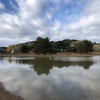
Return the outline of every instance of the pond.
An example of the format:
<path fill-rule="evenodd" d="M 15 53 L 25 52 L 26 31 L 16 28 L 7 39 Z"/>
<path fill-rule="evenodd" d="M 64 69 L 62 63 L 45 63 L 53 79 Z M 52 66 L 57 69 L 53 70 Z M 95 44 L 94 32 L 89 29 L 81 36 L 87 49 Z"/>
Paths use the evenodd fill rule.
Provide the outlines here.
<path fill-rule="evenodd" d="M 11 92 L 24 98 L 26 99 L 24 100 L 100 100 L 100 56 L 94 56 L 92 57 L 50 57 L 46 58 L 39 57 L 41 58 L 29 57 L 24 58 L 10 57 L 6 57 L 0 58 L 0 82 L 2 82 L 7 90 Z"/>

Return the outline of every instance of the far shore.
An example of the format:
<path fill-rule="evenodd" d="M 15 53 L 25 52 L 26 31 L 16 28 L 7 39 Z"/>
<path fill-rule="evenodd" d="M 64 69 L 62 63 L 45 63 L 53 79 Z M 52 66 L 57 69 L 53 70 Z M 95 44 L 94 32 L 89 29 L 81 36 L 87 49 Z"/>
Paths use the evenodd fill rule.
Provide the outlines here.
<path fill-rule="evenodd" d="M 78 57 L 91 56 L 100 56 L 100 52 L 94 52 L 90 53 L 84 54 L 86 53 L 82 54 L 78 53 L 63 53 L 49 54 L 45 55 L 41 54 L 37 55 L 33 53 L 21 53 L 7 54 L 0 54 L 0 57 Z"/>

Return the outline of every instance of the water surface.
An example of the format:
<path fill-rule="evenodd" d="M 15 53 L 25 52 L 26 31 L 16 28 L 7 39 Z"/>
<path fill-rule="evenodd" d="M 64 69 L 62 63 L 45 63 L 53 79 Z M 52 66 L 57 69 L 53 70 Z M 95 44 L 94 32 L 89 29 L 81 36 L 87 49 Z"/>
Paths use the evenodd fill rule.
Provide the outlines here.
<path fill-rule="evenodd" d="M 9 91 L 17 95 L 19 95 L 27 100 L 100 100 L 100 58 L 99 56 L 96 56 L 92 57 L 67 57 L 39 58 L 18 58 L 12 57 L 0 58 L 0 81 L 4 83 L 5 88 Z"/>

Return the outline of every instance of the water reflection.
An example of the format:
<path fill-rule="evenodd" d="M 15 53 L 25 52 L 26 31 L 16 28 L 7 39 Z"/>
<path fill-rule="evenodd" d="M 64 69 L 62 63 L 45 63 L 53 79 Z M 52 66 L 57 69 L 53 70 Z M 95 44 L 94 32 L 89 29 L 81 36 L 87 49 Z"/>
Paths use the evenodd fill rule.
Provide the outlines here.
<path fill-rule="evenodd" d="M 12 63 L 12 57 L 8 57 L 7 59 L 9 63 Z"/>
<path fill-rule="evenodd" d="M 10 63 L 6 60 L 9 58 L 3 58 L 3 63 L 0 62 L 0 81 L 3 82 L 6 89 L 21 96 L 27 100 L 100 100 L 100 66 L 100 61 L 99 63 L 100 57 L 81 58 L 75 58 L 77 57 L 73 58 L 72 58 L 72 62 L 71 59 L 71 58 L 51 58 L 53 59 L 45 58 L 38 58 L 28 59 L 28 61 L 25 57 L 24 59 L 20 58 L 12 58 L 12 62 Z M 85 69 L 88 65 L 89 66 L 87 71 Z M 45 71 L 43 70 L 44 68 L 45 70 Z M 29 67 L 31 66 L 32 68 Z M 46 68 L 47 65 L 47 70 Z M 47 72 L 48 70 L 48 74 Z"/>
<path fill-rule="evenodd" d="M 0 62 L 3 62 L 3 57 L 0 57 Z"/>
<path fill-rule="evenodd" d="M 17 58 L 16 62 L 20 64 L 27 64 L 31 65 L 31 68 L 35 68 L 34 69 L 37 73 L 39 75 L 44 74 L 48 75 L 50 71 L 54 66 L 60 68 L 66 67 L 75 66 L 83 67 L 85 69 L 89 69 L 91 65 L 93 65 L 94 62 L 92 62 L 94 61 L 89 59 L 89 60 L 84 59 L 86 60 L 81 60 L 81 58 L 79 62 L 79 60 L 73 61 L 69 60 L 68 57 L 64 59 L 63 57 L 61 61 L 61 57 L 60 60 L 58 60 L 55 58 L 49 59 L 51 58 L 37 58 L 29 60 L 20 59 L 19 61 Z"/>

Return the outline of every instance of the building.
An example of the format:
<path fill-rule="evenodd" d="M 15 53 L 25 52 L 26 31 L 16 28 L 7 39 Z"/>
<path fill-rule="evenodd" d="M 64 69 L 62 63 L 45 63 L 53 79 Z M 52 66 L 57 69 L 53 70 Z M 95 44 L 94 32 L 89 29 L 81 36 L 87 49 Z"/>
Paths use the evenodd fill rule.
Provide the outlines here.
<path fill-rule="evenodd" d="M 0 53 L 6 53 L 7 48 L 5 47 L 0 47 Z"/>

